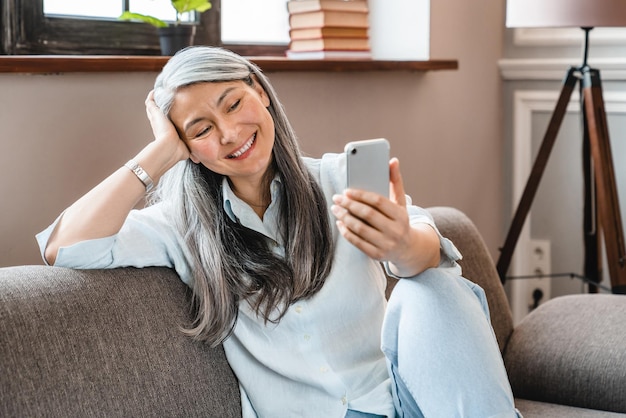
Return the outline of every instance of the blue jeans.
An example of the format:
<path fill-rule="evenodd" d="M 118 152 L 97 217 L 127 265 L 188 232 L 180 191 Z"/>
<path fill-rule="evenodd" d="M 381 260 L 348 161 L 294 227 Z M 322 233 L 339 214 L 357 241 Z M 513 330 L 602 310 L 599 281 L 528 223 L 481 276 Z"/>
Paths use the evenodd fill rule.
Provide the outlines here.
<path fill-rule="evenodd" d="M 382 349 L 386 356 L 391 377 L 394 401 L 398 417 L 404 418 L 437 417 L 514 418 L 519 416 L 515 409 L 513 396 L 496 339 L 490 323 L 488 306 L 483 290 L 477 285 L 444 269 L 430 269 L 416 277 L 400 279 L 390 297 L 382 333 Z"/>

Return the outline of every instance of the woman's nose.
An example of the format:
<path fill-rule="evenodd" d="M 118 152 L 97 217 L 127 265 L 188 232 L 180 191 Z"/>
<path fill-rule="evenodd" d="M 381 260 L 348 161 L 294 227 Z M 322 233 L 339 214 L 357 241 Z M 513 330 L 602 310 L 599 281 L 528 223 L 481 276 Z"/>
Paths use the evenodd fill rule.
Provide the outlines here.
<path fill-rule="evenodd" d="M 220 125 L 220 131 L 221 135 L 220 140 L 221 144 L 227 144 L 232 143 L 237 141 L 238 135 L 239 130 L 237 124 L 232 121 L 223 121 Z"/>

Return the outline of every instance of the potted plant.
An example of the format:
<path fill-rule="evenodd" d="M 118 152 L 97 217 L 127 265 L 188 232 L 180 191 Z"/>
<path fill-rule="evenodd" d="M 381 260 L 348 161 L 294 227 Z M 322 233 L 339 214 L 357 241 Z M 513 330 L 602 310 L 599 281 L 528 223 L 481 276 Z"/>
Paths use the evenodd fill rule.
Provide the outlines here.
<path fill-rule="evenodd" d="M 161 51 L 163 55 L 172 55 L 177 51 L 187 46 L 192 46 L 196 28 L 194 25 L 182 24 L 181 19 L 181 15 L 185 13 L 195 11 L 199 13 L 209 10 L 212 6 L 210 0 L 170 0 L 171 4 L 176 11 L 176 19 L 175 24 L 171 25 L 164 21 L 155 17 L 127 11 L 122 14 L 119 19 L 145 22 L 155 26 L 159 35 Z"/>

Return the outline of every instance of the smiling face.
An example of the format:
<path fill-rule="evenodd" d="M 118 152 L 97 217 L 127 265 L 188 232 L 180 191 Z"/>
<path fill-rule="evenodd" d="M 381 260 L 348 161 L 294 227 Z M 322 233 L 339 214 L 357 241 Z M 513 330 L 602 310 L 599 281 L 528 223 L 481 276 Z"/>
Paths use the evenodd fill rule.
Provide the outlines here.
<path fill-rule="evenodd" d="M 176 94 L 169 115 L 181 137 L 189 147 L 191 161 L 202 164 L 212 171 L 227 176 L 235 188 L 255 186 L 259 187 L 272 160 L 272 151 L 274 143 L 274 122 L 267 108 L 270 104 L 270 100 L 261 86 L 255 81 L 251 87 L 243 81 L 232 81 L 215 83 L 209 82 L 195 84 L 180 89 Z"/>

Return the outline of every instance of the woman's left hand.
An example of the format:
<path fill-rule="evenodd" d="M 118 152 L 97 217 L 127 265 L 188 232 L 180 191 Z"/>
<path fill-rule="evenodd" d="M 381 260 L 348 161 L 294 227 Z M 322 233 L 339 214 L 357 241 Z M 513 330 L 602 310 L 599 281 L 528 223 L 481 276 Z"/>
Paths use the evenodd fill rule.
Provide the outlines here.
<path fill-rule="evenodd" d="M 331 209 L 337 220 L 337 225 L 342 236 L 370 257 L 380 261 L 389 261 L 392 272 L 401 277 L 409 277 L 420 273 L 428 268 L 437 266 L 439 262 L 439 237 L 433 228 L 426 224 L 410 225 L 406 204 L 406 199 L 398 158 L 393 158 L 389 163 L 391 189 L 390 198 L 366 190 L 347 189 L 343 194 L 333 196 L 334 204 Z"/>

